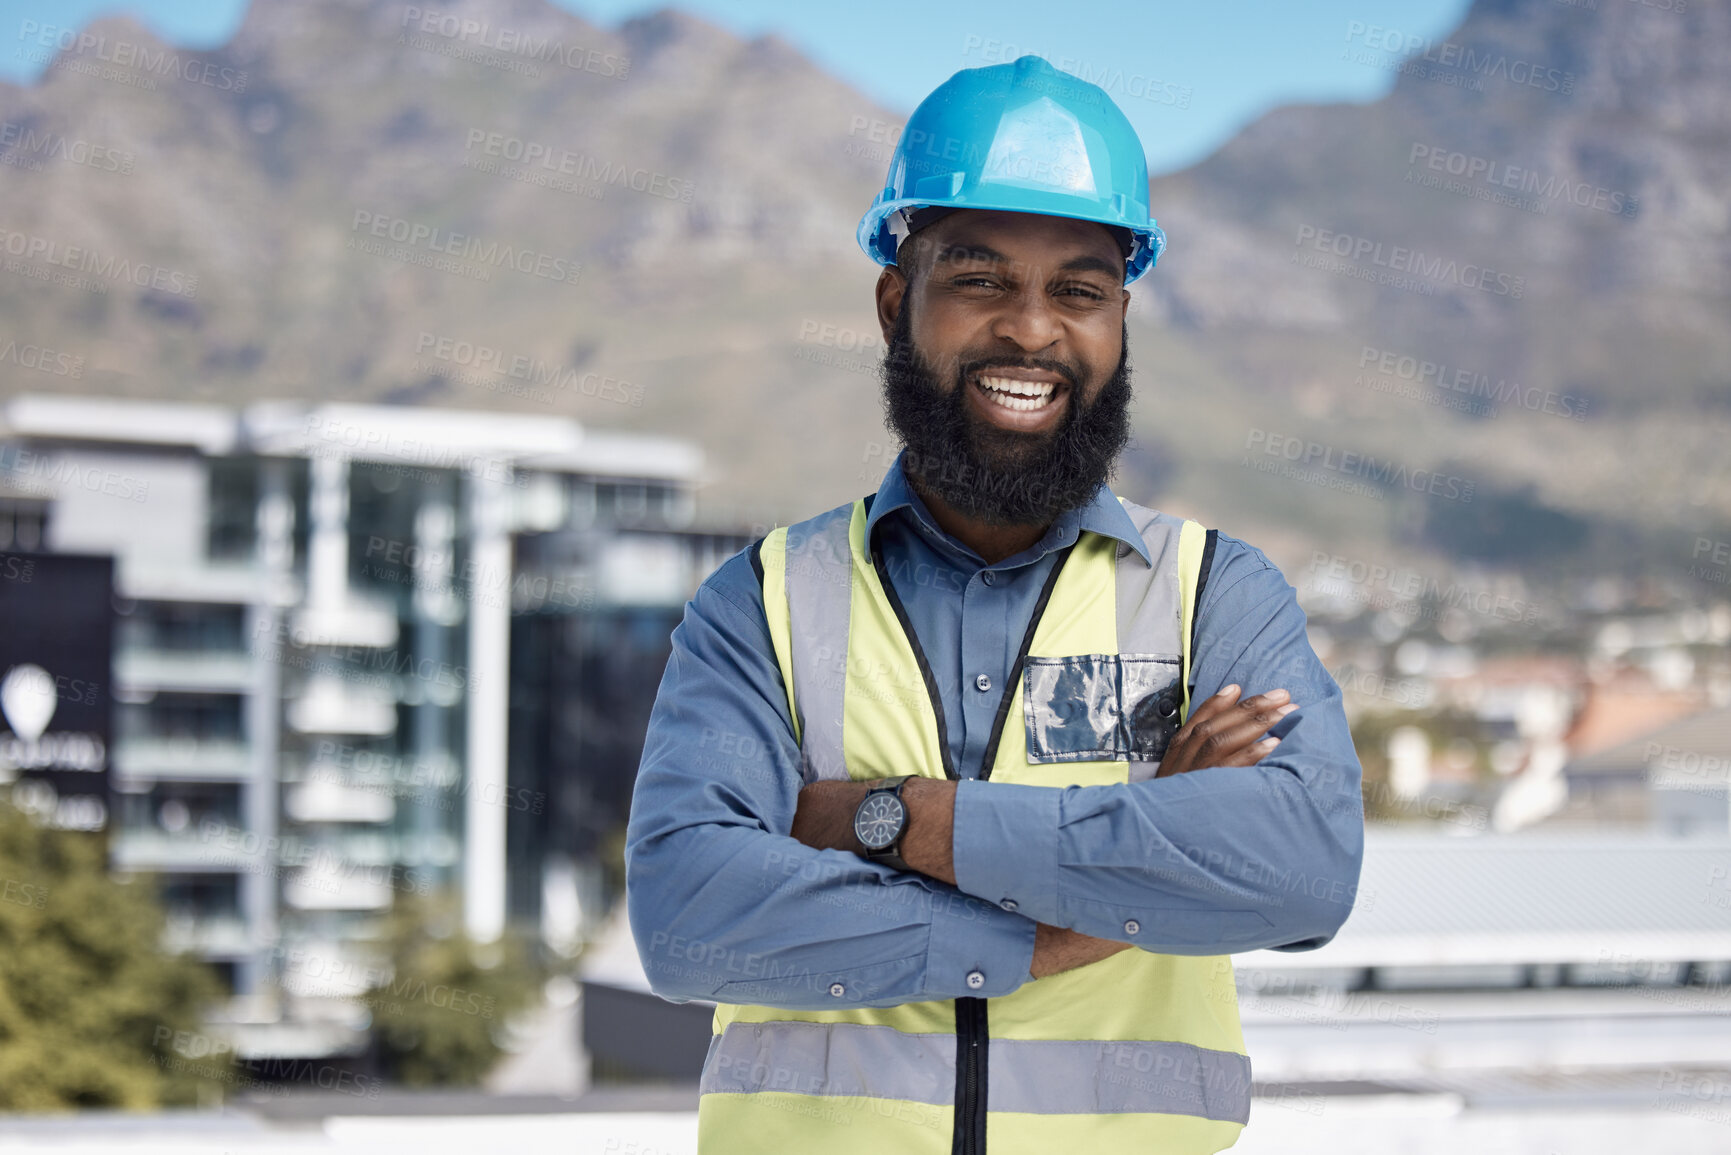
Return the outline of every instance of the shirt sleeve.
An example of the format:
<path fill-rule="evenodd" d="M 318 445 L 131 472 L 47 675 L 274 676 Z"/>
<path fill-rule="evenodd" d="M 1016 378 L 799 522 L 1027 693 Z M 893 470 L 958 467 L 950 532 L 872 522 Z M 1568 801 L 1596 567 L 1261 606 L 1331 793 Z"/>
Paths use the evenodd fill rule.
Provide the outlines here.
<path fill-rule="evenodd" d="M 1166 954 L 1213 954 L 1262 949 L 1309 950 L 1330 941 L 1352 909 L 1364 851 L 1361 773 L 1337 686 L 1308 643 L 1305 617 L 1292 587 L 1259 550 L 1221 534 L 1199 611 L 1192 702 L 1198 702 L 1235 682 L 1249 696 L 1284 687 L 1298 707 L 1269 732 L 1283 741 L 1255 766 L 1206 768 L 1150 781 L 1063 789 L 972 780 L 958 782 L 953 832 L 955 873 L 961 890 L 994 902 L 1009 901 L 1031 918 Z"/>
<path fill-rule="evenodd" d="M 635 939 L 652 991 L 677 1002 L 698 998 L 799 1010 L 1008 994 L 1031 978 L 1035 923 L 925 876 L 868 862 L 850 852 L 811 849 L 789 836 L 802 780 L 782 679 L 765 622 L 757 579 L 744 552 L 729 560 L 699 588 L 672 637 L 672 650 L 650 718 L 632 803 L 625 850 L 627 907 Z"/>

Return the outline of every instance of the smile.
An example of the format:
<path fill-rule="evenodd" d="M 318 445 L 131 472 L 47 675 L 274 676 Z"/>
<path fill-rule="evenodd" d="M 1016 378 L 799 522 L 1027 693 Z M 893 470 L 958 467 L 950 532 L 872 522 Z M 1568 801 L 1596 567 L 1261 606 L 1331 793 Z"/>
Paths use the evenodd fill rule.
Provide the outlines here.
<path fill-rule="evenodd" d="M 1056 383 L 1049 381 L 1031 381 L 993 375 L 982 375 L 978 380 L 979 388 L 990 400 L 1001 407 L 1015 411 L 1030 412 L 1042 410 L 1050 405 L 1056 393 Z"/>

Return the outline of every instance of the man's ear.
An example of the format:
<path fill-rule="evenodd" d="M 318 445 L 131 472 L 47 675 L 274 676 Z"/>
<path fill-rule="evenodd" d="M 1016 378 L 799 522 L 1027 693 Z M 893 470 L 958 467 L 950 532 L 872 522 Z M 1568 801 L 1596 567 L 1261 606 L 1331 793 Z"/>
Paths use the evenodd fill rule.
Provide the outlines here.
<path fill-rule="evenodd" d="M 906 277 L 900 268 L 894 265 L 885 265 L 875 286 L 876 311 L 885 345 L 890 345 L 896 321 L 904 305 L 909 285 Z"/>

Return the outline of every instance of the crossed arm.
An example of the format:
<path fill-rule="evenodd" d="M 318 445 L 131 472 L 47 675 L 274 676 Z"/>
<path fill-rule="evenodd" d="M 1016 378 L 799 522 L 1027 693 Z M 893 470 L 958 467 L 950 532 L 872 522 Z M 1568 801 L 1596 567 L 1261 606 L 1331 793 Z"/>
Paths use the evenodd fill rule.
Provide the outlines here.
<path fill-rule="evenodd" d="M 1174 736 L 1155 776 L 1161 778 L 1213 766 L 1251 766 L 1279 746 L 1280 738 L 1265 737 L 1270 728 L 1298 708 L 1284 687 L 1245 699 L 1240 686 L 1231 684 L 1199 705 Z M 953 830 L 957 781 L 916 776 L 907 782 L 901 794 L 909 819 L 900 850 L 903 860 L 915 871 L 951 885 L 956 885 Z M 847 851 L 864 857 L 865 850 L 853 831 L 852 816 L 872 782 L 828 780 L 807 784 L 800 793 L 791 836 L 811 848 Z M 1037 923 L 1031 974 L 1035 979 L 1089 964 L 1131 947 L 1131 942 L 1097 937 L 1043 922 Z"/>
<path fill-rule="evenodd" d="M 1060 789 L 974 781 L 913 781 L 910 871 L 897 871 L 852 854 L 850 818 L 861 785 L 843 782 L 802 789 L 798 752 L 750 568 L 736 557 L 701 587 L 679 629 L 652 717 L 626 839 L 627 900 L 638 947 L 653 990 L 675 1000 L 699 998 L 809 1009 L 1007 994 L 1026 981 L 1133 946 L 1166 953 L 1215 954 L 1266 947 L 1300 949 L 1328 941 L 1350 910 L 1363 845 L 1359 776 L 1336 686 L 1308 646 L 1292 590 L 1253 550 L 1241 564 L 1214 573 L 1200 618 L 1194 722 L 1222 713 L 1237 721 L 1210 749 L 1198 724 L 1151 781 Z M 1277 747 L 1259 747 L 1276 687 L 1287 689 L 1297 710 L 1273 724 Z M 1242 685 L 1260 704 L 1204 701 L 1228 684 Z"/>

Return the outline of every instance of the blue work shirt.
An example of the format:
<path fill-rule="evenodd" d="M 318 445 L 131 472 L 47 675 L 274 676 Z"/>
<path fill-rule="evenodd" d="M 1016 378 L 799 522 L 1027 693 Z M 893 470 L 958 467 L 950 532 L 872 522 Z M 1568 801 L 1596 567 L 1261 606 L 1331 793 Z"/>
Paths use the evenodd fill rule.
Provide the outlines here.
<path fill-rule="evenodd" d="M 1169 954 L 1214 955 L 1264 948 L 1303 950 L 1327 943 L 1351 911 L 1363 856 L 1361 773 L 1336 684 L 1310 647 L 1294 590 L 1258 549 L 1219 534 L 1198 610 L 1192 702 L 1237 683 L 1246 697 L 1284 687 L 1299 707 L 1269 732 L 1283 741 L 1254 767 L 1212 767 L 1146 781 L 1058 789 L 977 779 L 998 704 L 1045 578 L 1061 552 L 1087 530 L 1117 538 L 1148 558 L 1147 546 L 1111 490 L 1102 484 L 1091 503 L 1058 516 L 1035 546 L 991 565 L 940 527 L 904 477 L 899 455 L 873 499 L 867 526 L 935 675 L 957 774 L 953 832 L 955 886 L 839 851 L 811 849 L 789 836 L 802 785 L 801 758 L 748 549 L 723 562 L 687 603 L 651 715 L 634 794 L 625 848 L 628 914 L 651 988 L 663 997 L 816 1009 L 1008 994 L 1029 980 L 1037 921 Z"/>

